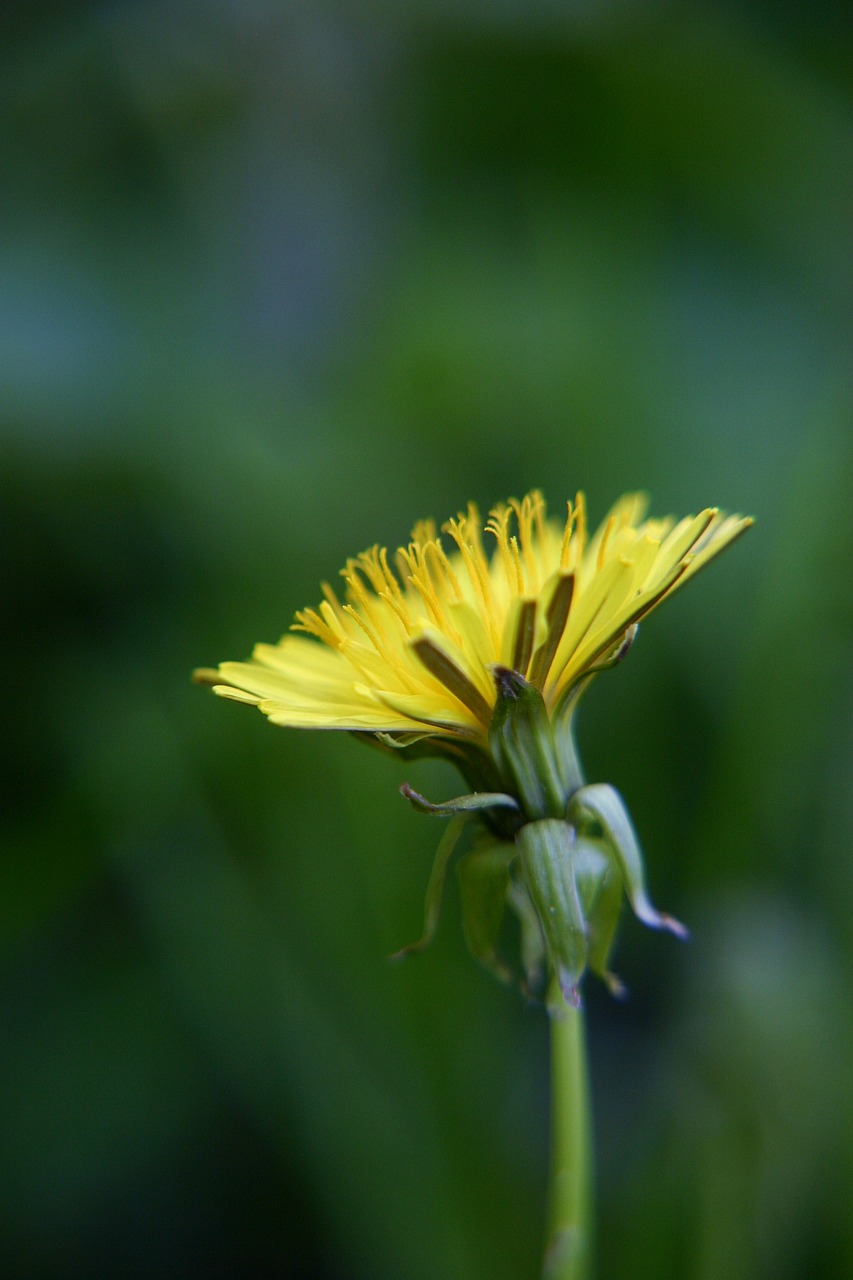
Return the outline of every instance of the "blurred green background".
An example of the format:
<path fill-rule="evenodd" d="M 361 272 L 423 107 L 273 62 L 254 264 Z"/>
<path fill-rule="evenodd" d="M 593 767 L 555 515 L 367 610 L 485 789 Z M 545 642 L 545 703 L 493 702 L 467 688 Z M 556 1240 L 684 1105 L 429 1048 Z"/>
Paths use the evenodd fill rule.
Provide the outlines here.
<path fill-rule="evenodd" d="M 757 515 L 757 529 L 646 625 L 629 661 L 587 695 L 578 727 L 588 775 L 623 790 L 645 846 L 654 898 L 694 930 L 686 948 L 625 918 L 616 962 L 633 995 L 619 1006 L 588 983 L 598 1154 L 600 1280 L 809 1280 L 853 1275 L 850 922 L 853 905 L 853 443 L 850 374 L 852 87 L 840 4 L 434 0 L 418 4 L 212 0 L 6 2 L 0 24 L 0 507 L 6 720 L 0 942 L 0 1274 L 37 1280 L 236 1275 L 347 1280 L 519 1280 L 537 1276 L 546 1191 L 548 1087 L 546 1019 L 467 960 L 453 885 L 437 944 L 402 967 L 383 957 L 417 935 L 437 825 L 413 813 L 395 791 L 405 778 L 437 798 L 457 786 L 438 766 L 398 766 L 338 735 L 286 733 L 189 685 L 189 672 L 275 639 L 350 554 L 377 541 L 397 546 L 416 519 L 542 487 L 555 510 L 581 485 L 596 520 L 622 490 L 647 487 L 659 515 L 715 504 Z"/>

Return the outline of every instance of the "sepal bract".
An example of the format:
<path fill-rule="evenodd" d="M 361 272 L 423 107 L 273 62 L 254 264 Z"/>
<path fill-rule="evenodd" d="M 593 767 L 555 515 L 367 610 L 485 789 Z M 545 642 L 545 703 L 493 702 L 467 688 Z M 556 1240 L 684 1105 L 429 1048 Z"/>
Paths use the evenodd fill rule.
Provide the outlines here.
<path fill-rule="evenodd" d="M 689 931 L 673 917 L 657 912 L 650 900 L 646 889 L 643 859 L 633 825 L 623 800 L 615 788 L 606 784 L 591 784 L 578 789 L 572 796 L 568 811 L 569 820 L 582 831 L 593 822 L 600 826 L 604 839 L 618 866 L 629 901 L 637 918 L 650 927 L 665 929 L 684 939 Z"/>
<path fill-rule="evenodd" d="M 585 918 L 577 883 L 576 832 L 567 822 L 557 819 L 546 819 L 526 824 L 516 835 L 516 847 L 525 884 L 537 913 L 544 937 L 550 965 L 565 1000 L 577 1007 L 580 1002 L 578 984 L 587 964 L 587 935 Z"/>
<path fill-rule="evenodd" d="M 515 854 L 514 846 L 507 842 L 485 839 L 478 843 L 472 851 L 462 856 L 457 864 L 457 874 L 464 936 L 471 955 L 503 982 L 510 983 L 514 980 L 512 970 L 499 955 L 498 946 L 503 926 L 511 880 L 510 864 Z"/>
<path fill-rule="evenodd" d="M 539 690 L 516 672 L 497 665 L 493 670 L 497 696 L 489 730 L 489 743 L 492 756 L 507 789 L 519 798 L 521 807 L 528 820 L 563 817 L 566 809 L 567 791 L 545 703 Z"/>

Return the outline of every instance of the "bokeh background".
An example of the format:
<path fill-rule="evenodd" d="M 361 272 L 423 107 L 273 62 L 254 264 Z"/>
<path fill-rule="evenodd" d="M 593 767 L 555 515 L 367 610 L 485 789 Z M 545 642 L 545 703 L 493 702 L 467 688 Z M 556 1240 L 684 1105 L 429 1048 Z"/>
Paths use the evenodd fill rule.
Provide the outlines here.
<path fill-rule="evenodd" d="M 548 1083 L 546 1019 L 472 965 L 463 950 L 454 885 L 434 948 L 398 968 L 383 957 L 417 935 L 437 825 L 414 814 L 395 791 L 405 777 L 437 798 L 457 785 L 436 766 L 398 766 L 338 735 L 287 733 L 190 685 L 189 672 L 275 639 L 350 554 L 377 541 L 398 545 L 415 520 L 543 487 L 555 510 L 582 485 L 596 519 L 624 489 L 646 487 L 659 514 L 716 504 L 758 516 L 755 531 L 645 625 L 629 660 L 587 695 L 578 727 L 588 776 L 620 787 L 643 837 L 655 900 L 693 927 L 688 947 L 624 921 L 616 964 L 633 992 L 623 1005 L 588 987 L 597 1129 L 599 1280 L 816 1280 L 853 1275 L 850 920 L 853 907 L 853 442 L 850 374 L 852 93 L 842 5 L 671 0 L 364 0 L 151 0 L 145 3 L 5 2 L 0 27 L 0 502 L 5 717 L 0 962 L 0 1273 L 35 1280 L 244 1275 L 320 1280 L 519 1280 L 537 1275 L 546 1190 Z"/>

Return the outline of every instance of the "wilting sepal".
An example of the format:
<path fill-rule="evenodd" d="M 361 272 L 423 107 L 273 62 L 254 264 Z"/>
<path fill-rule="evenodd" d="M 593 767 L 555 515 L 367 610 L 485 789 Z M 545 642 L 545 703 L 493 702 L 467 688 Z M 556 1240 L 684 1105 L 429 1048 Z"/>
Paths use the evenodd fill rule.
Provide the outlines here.
<path fill-rule="evenodd" d="M 514 981 L 514 970 L 499 953 L 507 906 L 518 919 L 523 992 L 540 992 L 546 966 L 567 1003 L 580 1005 L 579 985 L 587 968 L 604 981 L 614 996 L 625 994 L 621 981 L 609 970 L 609 957 L 615 937 L 624 891 L 640 921 L 683 937 L 688 933 L 678 921 L 655 910 L 647 894 L 641 851 L 624 803 L 616 790 L 606 784 L 579 785 L 569 792 L 566 817 L 543 817 L 524 823 L 515 798 L 506 793 L 476 793 L 441 804 L 430 803 L 405 784 L 400 790 L 419 811 L 452 818 L 437 851 L 427 892 L 422 938 L 399 952 L 398 957 L 425 948 L 435 935 L 449 863 L 465 826 L 474 821 L 479 827 L 472 849 L 459 860 L 457 870 L 464 934 L 472 955 L 504 983 Z M 536 704 L 532 699 L 508 732 L 510 759 L 537 719 Z M 507 838 L 497 836 L 483 825 L 494 811 L 508 813 L 521 825 Z M 527 778 L 523 749 L 517 777 Z M 539 736 L 532 750 L 540 750 L 543 739 Z"/>
<path fill-rule="evenodd" d="M 619 793 L 611 786 L 604 784 L 592 784 L 581 787 L 572 795 L 568 810 L 569 821 L 582 832 L 592 824 L 600 825 L 604 846 L 614 858 L 634 913 L 640 921 L 651 927 L 665 929 L 683 939 L 689 934 L 684 925 L 672 917 L 657 912 L 649 899 L 645 884 L 645 874 L 641 851 L 630 817 Z"/>
<path fill-rule="evenodd" d="M 478 842 L 472 851 L 464 855 L 457 864 L 457 872 L 463 931 L 468 948 L 473 956 L 503 982 L 512 983 L 514 979 L 512 971 L 499 955 L 498 946 L 503 925 L 508 895 L 511 887 L 510 864 L 516 853 L 513 844 L 486 837 Z"/>
<path fill-rule="evenodd" d="M 491 809 L 500 808 L 518 810 L 519 806 L 513 797 L 505 793 L 477 792 L 459 797 L 446 802 L 432 803 L 413 789 L 407 782 L 400 787 L 401 794 L 409 800 L 415 810 L 422 813 L 443 817 L 461 814 L 473 815 Z"/>
<path fill-rule="evenodd" d="M 424 922 L 422 936 L 415 942 L 407 945 L 389 957 L 393 961 L 401 959 L 407 955 L 416 953 L 425 949 L 433 940 L 439 921 L 448 864 L 465 827 L 467 819 L 466 814 L 457 814 L 448 825 L 437 848 L 427 889 L 424 911 Z"/>

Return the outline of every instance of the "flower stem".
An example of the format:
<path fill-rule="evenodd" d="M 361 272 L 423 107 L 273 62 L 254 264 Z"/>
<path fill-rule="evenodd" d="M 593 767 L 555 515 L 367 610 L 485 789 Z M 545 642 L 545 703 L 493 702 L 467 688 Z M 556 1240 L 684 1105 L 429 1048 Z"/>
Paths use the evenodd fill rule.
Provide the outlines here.
<path fill-rule="evenodd" d="M 556 989 L 550 1002 L 551 1020 L 552 1141 L 548 1235 L 543 1268 L 543 1280 L 591 1280 L 591 1122 L 583 1011 L 566 1005 Z"/>

